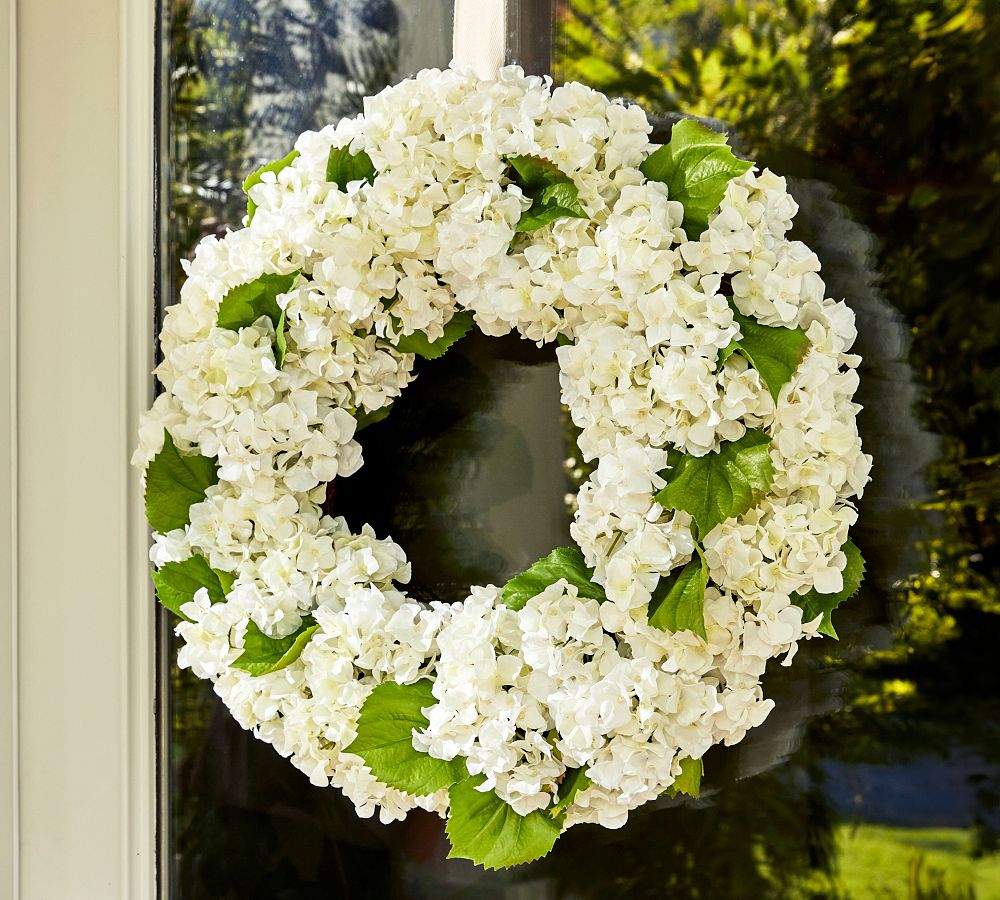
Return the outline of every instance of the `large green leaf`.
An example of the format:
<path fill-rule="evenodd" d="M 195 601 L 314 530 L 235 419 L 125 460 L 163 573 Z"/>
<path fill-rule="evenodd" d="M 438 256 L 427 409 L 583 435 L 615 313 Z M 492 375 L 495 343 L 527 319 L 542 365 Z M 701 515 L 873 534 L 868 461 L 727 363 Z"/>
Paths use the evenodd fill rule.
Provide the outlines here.
<path fill-rule="evenodd" d="M 340 191 L 346 191 L 349 183 L 363 180 L 372 184 L 377 173 L 369 155 L 364 150 L 352 154 L 348 146 L 339 148 L 333 147 L 330 151 L 327 164 L 326 180 L 335 183 Z"/>
<path fill-rule="evenodd" d="M 832 622 L 832 611 L 858 591 L 863 580 L 866 566 L 861 552 L 852 541 L 847 541 L 842 549 L 848 559 L 843 575 L 844 586 L 840 592 L 824 594 L 813 589 L 804 595 L 792 595 L 792 601 L 803 609 L 802 622 L 810 622 L 818 616 L 823 616 L 819 632 L 837 640 L 838 636 Z"/>
<path fill-rule="evenodd" d="M 205 587 L 212 603 L 222 602 L 233 584 L 234 576 L 230 573 L 219 572 L 213 569 L 204 557 L 196 554 L 180 562 L 167 562 L 158 569 L 152 572 L 157 598 L 162 605 L 180 617 L 185 618 L 180 610 L 181 606 L 191 601 L 198 590 Z"/>
<path fill-rule="evenodd" d="M 470 331 L 474 323 L 473 313 L 466 311 L 459 311 L 444 326 L 443 336 L 431 343 L 423 332 L 417 331 L 399 338 L 395 345 L 396 349 L 402 353 L 414 353 L 426 359 L 438 359 L 455 343 Z M 394 325 L 398 331 L 399 321 L 394 319 Z"/>
<path fill-rule="evenodd" d="M 791 378 L 808 350 L 810 342 L 805 332 L 797 328 L 775 327 L 762 325 L 754 320 L 739 313 L 734 307 L 734 318 L 741 330 L 741 337 L 735 339 L 720 355 L 720 364 L 735 352 L 739 351 L 756 370 L 776 402 L 781 389 Z"/>
<path fill-rule="evenodd" d="M 507 582 L 503 589 L 503 601 L 509 607 L 516 610 L 522 609 L 528 601 L 562 578 L 576 587 L 579 596 L 603 602 L 607 599 L 603 588 L 593 581 L 593 570 L 587 567 L 581 551 L 575 547 L 554 548 L 547 556 L 533 564 L 524 572 Z"/>
<path fill-rule="evenodd" d="M 219 306 L 217 323 L 220 327 L 236 331 L 254 324 L 260 317 L 267 317 L 272 323 L 275 333 L 273 348 L 276 364 L 279 369 L 283 366 L 286 352 L 285 325 L 285 312 L 277 302 L 277 296 L 290 292 L 300 273 L 296 271 L 288 274 L 265 274 L 251 282 L 235 287 L 226 294 Z"/>
<path fill-rule="evenodd" d="M 559 787 L 557 802 L 546 811 L 553 818 L 560 819 L 574 802 L 577 795 L 591 786 L 592 780 L 586 773 L 585 769 L 581 768 L 567 771 L 562 782 Z"/>
<path fill-rule="evenodd" d="M 432 693 L 432 682 L 425 679 L 412 684 L 402 685 L 387 681 L 375 687 L 363 704 L 357 728 L 357 738 L 344 750 L 361 757 L 379 781 L 415 796 L 426 796 L 469 777 L 464 758 L 441 760 L 414 749 L 413 730 L 428 728 L 429 722 L 422 710 L 438 702 Z"/>
<path fill-rule="evenodd" d="M 700 789 L 703 772 L 703 763 L 701 759 L 684 758 L 681 762 L 681 773 L 666 791 L 669 796 L 674 797 L 683 794 L 696 798 L 700 798 Z"/>
<path fill-rule="evenodd" d="M 760 430 L 752 429 L 737 441 L 723 443 L 719 450 L 700 457 L 685 454 L 674 469 L 674 477 L 656 496 L 656 501 L 666 508 L 684 510 L 694 517 L 701 539 L 721 522 L 744 513 L 762 499 L 774 479 L 774 468 L 769 454 L 770 438 Z"/>
<path fill-rule="evenodd" d="M 707 567 L 699 554 L 681 569 L 661 578 L 653 594 L 648 607 L 648 622 L 655 627 L 673 632 L 689 630 L 703 638 L 707 638 L 704 619 L 704 599 L 708 581 Z"/>
<path fill-rule="evenodd" d="M 510 178 L 521 187 L 523 192 L 531 201 L 531 205 L 522 215 L 515 229 L 516 232 L 529 232 L 542 227 L 560 218 L 589 218 L 579 201 L 578 189 L 571 179 L 550 161 L 534 156 L 522 155 L 508 158 Z"/>
<path fill-rule="evenodd" d="M 484 780 L 481 776 L 458 782 L 449 789 L 450 809 L 446 829 L 451 845 L 450 858 L 465 858 L 488 869 L 506 868 L 536 860 L 550 852 L 561 832 L 561 823 L 543 811 L 536 811 L 524 816 L 519 815 L 492 791 L 482 792 L 476 789 Z"/>
<path fill-rule="evenodd" d="M 292 150 L 289 154 L 279 160 L 274 161 L 263 166 L 247 176 L 242 185 L 244 192 L 248 194 L 247 203 L 248 225 L 252 220 L 256 211 L 256 205 L 249 197 L 250 188 L 263 181 L 262 176 L 268 172 L 277 173 L 290 165 L 301 154 L 296 150 Z"/>
<path fill-rule="evenodd" d="M 244 651 L 231 666 L 255 676 L 267 674 L 282 669 L 298 659 L 309 640 L 319 627 L 310 616 L 306 616 L 297 630 L 288 636 L 281 638 L 272 638 L 267 635 L 251 620 L 248 625 L 244 641 Z"/>
<path fill-rule="evenodd" d="M 672 126 L 670 141 L 653 152 L 639 167 L 647 179 L 667 184 L 669 199 L 681 202 L 684 207 L 683 227 L 690 240 L 696 240 L 708 226 L 708 218 L 720 205 L 729 182 L 735 177 L 743 174 L 753 166 L 752 162 L 736 158 L 733 154 L 726 135 L 715 131 L 692 119 L 683 119 Z"/>
<path fill-rule="evenodd" d="M 145 508 L 147 519 L 154 530 L 163 533 L 186 526 L 190 521 L 190 505 L 203 501 L 208 487 L 218 483 L 217 461 L 204 456 L 181 454 L 177 449 L 169 432 L 165 431 L 163 447 L 150 463 L 146 471 Z"/>

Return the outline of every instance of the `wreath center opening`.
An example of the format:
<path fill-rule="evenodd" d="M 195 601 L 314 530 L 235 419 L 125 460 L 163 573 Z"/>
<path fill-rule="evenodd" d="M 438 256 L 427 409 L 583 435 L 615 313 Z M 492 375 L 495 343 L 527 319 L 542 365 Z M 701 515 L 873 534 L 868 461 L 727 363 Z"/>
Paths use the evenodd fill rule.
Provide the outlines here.
<path fill-rule="evenodd" d="M 405 549 L 413 570 L 407 593 L 418 601 L 461 602 L 472 584 L 503 584 L 550 550 L 568 543 L 571 512 L 564 497 L 573 488 L 563 463 L 576 450 L 560 400 L 555 344 L 538 347 L 516 335 L 489 337 L 474 329 L 438 360 L 418 360 L 416 379 L 393 405 L 391 415 L 359 432 L 365 463 L 358 472 L 334 482 L 327 511 L 345 518 L 353 531 L 369 523 L 380 537 L 390 537 Z"/>

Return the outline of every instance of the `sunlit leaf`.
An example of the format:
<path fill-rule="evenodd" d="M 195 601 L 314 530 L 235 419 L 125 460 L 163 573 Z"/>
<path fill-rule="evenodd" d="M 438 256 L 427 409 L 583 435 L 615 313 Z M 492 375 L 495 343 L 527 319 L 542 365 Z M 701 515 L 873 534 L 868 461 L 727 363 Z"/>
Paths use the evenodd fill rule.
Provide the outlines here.
<path fill-rule="evenodd" d="M 247 196 L 247 208 L 248 224 L 253 220 L 257 207 L 255 203 L 249 197 L 249 189 L 263 181 L 262 177 L 265 173 L 272 172 L 276 174 L 291 165 L 294 160 L 301 154 L 296 150 L 292 150 L 289 154 L 279 160 L 274 161 L 263 166 L 252 173 L 243 181 L 242 187 Z"/>
<path fill-rule="evenodd" d="M 244 652 L 232 663 L 232 667 L 256 676 L 267 674 L 282 669 L 298 659 L 309 640 L 319 627 L 310 616 L 306 616 L 297 630 L 288 636 L 280 638 L 269 637 L 251 620 L 248 624 L 244 640 Z"/>
<path fill-rule="evenodd" d="M 715 131 L 692 119 L 683 119 L 672 126 L 670 141 L 653 152 L 639 167 L 647 179 L 667 184 L 669 199 L 681 202 L 684 207 L 683 227 L 690 240 L 696 240 L 708 226 L 708 216 L 719 207 L 729 183 L 733 178 L 746 172 L 753 166 L 752 162 L 736 158 L 728 144 L 728 136 Z"/>
<path fill-rule="evenodd" d="M 861 552 L 853 542 L 849 540 L 843 545 L 842 549 L 848 559 L 843 574 L 844 588 L 839 592 L 824 594 L 813 589 L 804 595 L 792 595 L 792 601 L 803 609 L 802 622 L 812 622 L 817 616 L 823 616 L 819 629 L 821 633 L 836 639 L 838 636 L 832 622 L 832 611 L 856 593 L 860 587 L 864 577 L 866 565 Z"/>
<path fill-rule="evenodd" d="M 737 441 L 723 443 L 718 450 L 700 457 L 685 454 L 673 470 L 673 477 L 663 489 L 657 493 L 656 499 L 664 508 L 684 510 L 692 515 L 698 527 L 699 536 L 703 537 L 722 521 L 741 515 L 761 500 L 774 479 L 774 467 L 769 455 L 770 439 L 763 431 L 752 429 Z"/>
<path fill-rule="evenodd" d="M 704 768 L 702 759 L 696 760 L 688 757 L 681 760 L 681 773 L 665 792 L 668 796 L 675 797 L 681 794 L 687 795 L 697 799 L 700 795 L 700 789 Z"/>
<path fill-rule="evenodd" d="M 183 454 L 178 451 L 169 432 L 165 431 L 163 447 L 148 465 L 146 472 L 145 507 L 147 519 L 154 530 L 162 534 L 190 523 L 190 506 L 205 499 L 207 488 L 218 482 L 217 463 L 214 459 L 195 454 Z"/>
<path fill-rule="evenodd" d="M 441 760 L 414 749 L 412 739 L 414 730 L 428 728 L 429 722 L 422 710 L 436 704 L 431 681 L 424 679 L 411 684 L 404 685 L 388 682 L 377 685 L 364 701 L 357 727 L 357 738 L 343 751 L 359 755 L 379 781 L 416 796 L 426 796 L 468 777 L 465 759 Z"/>
<path fill-rule="evenodd" d="M 213 569 L 204 557 L 196 554 L 180 562 L 168 562 L 152 572 L 152 577 L 156 590 L 157 599 L 162 605 L 180 617 L 185 618 L 180 610 L 181 606 L 191 601 L 198 590 L 205 588 L 212 603 L 222 602 L 232 585 L 234 576 L 230 573 L 223 573 Z"/>
<path fill-rule="evenodd" d="M 655 627 L 673 632 L 689 630 L 703 638 L 707 638 L 704 619 L 704 600 L 708 579 L 707 568 L 699 554 L 681 569 L 661 578 L 653 594 L 648 607 L 648 622 Z"/>
<path fill-rule="evenodd" d="M 561 832 L 561 824 L 543 811 L 536 811 L 522 817 L 492 791 L 481 792 L 476 788 L 485 781 L 480 775 L 457 783 L 449 789 L 450 807 L 446 830 L 451 846 L 449 858 L 465 858 L 488 869 L 501 869 L 533 861 L 550 852 Z"/>
<path fill-rule="evenodd" d="M 562 579 L 577 588 L 578 596 L 603 602 L 606 598 L 603 588 L 593 581 L 593 570 L 586 566 L 582 553 L 575 547 L 554 548 L 547 556 L 533 564 L 524 572 L 507 582 L 503 589 L 503 601 L 507 606 L 517 610 L 522 608 L 533 597 L 541 593 L 549 586 Z"/>

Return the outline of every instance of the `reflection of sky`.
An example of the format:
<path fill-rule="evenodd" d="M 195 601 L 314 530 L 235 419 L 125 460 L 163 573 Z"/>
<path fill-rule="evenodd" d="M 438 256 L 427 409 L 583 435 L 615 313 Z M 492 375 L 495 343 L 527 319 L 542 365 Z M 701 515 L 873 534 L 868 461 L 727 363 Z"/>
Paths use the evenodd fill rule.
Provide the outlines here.
<path fill-rule="evenodd" d="M 969 827 L 982 809 L 976 795 L 978 781 L 1000 777 L 1000 766 L 992 765 L 975 755 L 959 750 L 946 759 L 928 756 L 900 765 L 849 764 L 827 759 L 821 766 L 826 782 L 826 795 L 836 811 L 846 820 L 910 827 Z M 1000 814 L 995 814 L 993 824 L 1000 827 Z"/>
<path fill-rule="evenodd" d="M 252 87 L 247 122 L 247 168 L 284 156 L 299 134 L 359 112 L 363 97 L 378 90 L 393 79 L 397 69 L 399 53 L 399 14 L 392 0 L 199 0 L 195 3 L 196 19 L 210 24 L 229 36 L 232 48 L 245 64 L 230 70 L 231 77 L 244 79 L 249 75 Z"/>
<path fill-rule="evenodd" d="M 230 51 L 241 64 L 220 70 L 221 77 L 251 81 L 251 94 L 247 120 L 246 168 L 250 169 L 285 155 L 301 132 L 320 128 L 361 111 L 363 97 L 379 92 L 384 86 L 429 65 L 446 66 L 450 48 L 450 22 L 453 3 L 442 0 L 224 0 L 194 0 L 193 21 L 201 28 L 216 28 L 228 37 Z M 226 127 L 227 110 L 218 110 L 216 127 Z"/>

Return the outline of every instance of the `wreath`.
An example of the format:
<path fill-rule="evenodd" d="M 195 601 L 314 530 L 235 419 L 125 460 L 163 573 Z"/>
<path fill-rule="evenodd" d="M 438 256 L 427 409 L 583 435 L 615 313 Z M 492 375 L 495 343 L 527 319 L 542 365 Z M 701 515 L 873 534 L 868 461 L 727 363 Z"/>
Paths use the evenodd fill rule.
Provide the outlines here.
<path fill-rule="evenodd" d="M 497 869 L 544 856 L 564 829 L 583 821 L 619 828 L 631 810 L 666 793 L 698 796 L 704 754 L 712 745 L 737 743 L 771 711 L 760 682 L 769 658 L 791 660 L 801 639 L 835 634 L 830 612 L 858 588 L 865 564 L 848 535 L 871 464 L 857 437 L 855 318 L 846 304 L 826 298 L 816 255 L 787 236 L 796 207 L 782 178 L 734 156 L 725 136 L 687 118 L 674 125 L 668 144 L 652 147 L 646 113 L 574 82 L 559 87 L 510 66 L 489 82 L 455 69 L 429 70 L 365 100 L 363 115 L 299 137 L 294 152 L 248 177 L 246 228 L 199 244 L 177 304 L 166 310 L 157 376 L 164 389 L 143 421 L 135 462 L 144 469 L 158 601 L 179 616 L 179 665 L 210 681 L 237 721 L 305 771 L 313 784 L 339 786 L 362 814 L 392 822 L 416 806 L 446 815 L 452 854 Z M 562 396 L 592 471 L 578 492 L 570 547 L 557 549 L 503 586 L 473 586 L 462 603 L 417 603 L 404 592 L 410 572 L 404 549 L 366 526 L 357 534 L 322 509 L 329 484 L 363 465 L 359 433 L 386 414 L 413 376 L 415 357 L 438 358 L 474 326 L 489 336 L 515 332 L 539 345 L 556 342 Z"/>

